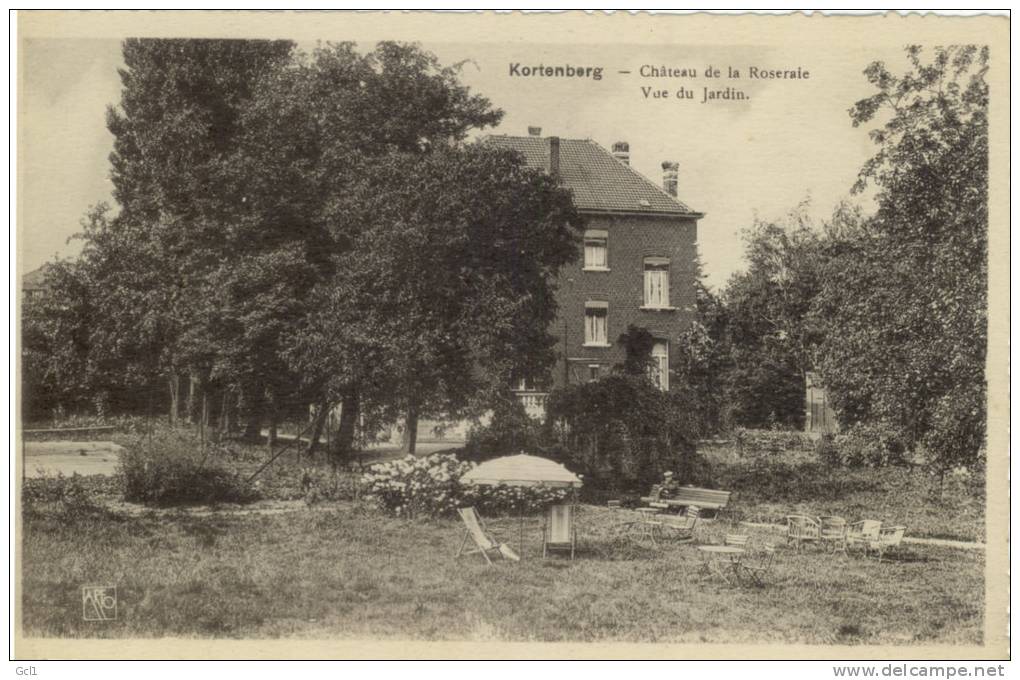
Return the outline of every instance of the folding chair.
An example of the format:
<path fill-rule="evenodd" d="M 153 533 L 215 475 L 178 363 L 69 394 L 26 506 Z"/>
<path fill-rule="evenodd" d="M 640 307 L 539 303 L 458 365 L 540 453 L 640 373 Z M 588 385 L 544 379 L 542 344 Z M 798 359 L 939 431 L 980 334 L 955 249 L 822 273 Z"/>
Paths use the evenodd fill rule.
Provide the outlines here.
<path fill-rule="evenodd" d="M 494 552 L 503 558 L 519 562 L 520 557 L 508 546 L 495 540 L 485 529 L 481 518 L 474 507 L 458 508 L 459 514 L 465 525 L 466 531 L 457 554 L 458 558 L 461 554 L 471 554 L 479 551 L 488 564 L 492 564 L 489 553 Z M 463 550 L 469 538 L 475 543 L 476 548 L 468 551 Z"/>
<path fill-rule="evenodd" d="M 683 517 L 674 518 L 669 516 L 663 519 L 662 526 L 669 529 L 674 532 L 676 539 L 681 542 L 688 542 L 694 540 L 694 530 L 698 522 L 700 515 L 700 508 L 696 506 L 688 506 L 687 510 Z"/>
<path fill-rule="evenodd" d="M 749 536 L 744 534 L 726 534 L 723 545 L 747 549 L 746 548 L 749 541 Z"/>
<path fill-rule="evenodd" d="M 765 586 L 765 577 L 772 568 L 775 558 L 775 547 L 771 544 L 765 544 L 759 554 L 757 563 L 745 560 L 740 563 L 738 567 L 738 573 L 745 576 L 759 586 Z"/>

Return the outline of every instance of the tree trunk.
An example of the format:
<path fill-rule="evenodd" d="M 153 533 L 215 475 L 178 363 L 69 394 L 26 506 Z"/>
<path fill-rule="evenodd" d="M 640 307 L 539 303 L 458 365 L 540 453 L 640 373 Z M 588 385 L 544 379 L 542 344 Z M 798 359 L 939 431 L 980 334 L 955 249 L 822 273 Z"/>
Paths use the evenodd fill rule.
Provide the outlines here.
<path fill-rule="evenodd" d="M 204 389 L 201 396 L 200 436 L 201 444 L 204 453 L 207 434 L 207 430 L 209 421 L 209 410 L 208 395 Z"/>
<path fill-rule="evenodd" d="M 229 434 L 231 425 L 230 412 L 230 397 L 231 391 L 229 387 L 223 389 L 218 425 L 221 434 L 221 438 Z"/>
<path fill-rule="evenodd" d="M 349 391 L 345 394 L 341 403 L 341 413 L 337 436 L 334 448 L 335 463 L 349 460 L 353 449 L 353 444 L 358 415 L 360 410 L 360 399 L 357 389 Z"/>
<path fill-rule="evenodd" d="M 231 388 L 228 393 L 229 397 L 228 410 L 229 417 L 228 430 L 230 434 L 237 434 L 241 432 L 241 409 L 242 403 L 240 390 L 236 390 Z"/>
<path fill-rule="evenodd" d="M 169 420 L 171 427 L 176 428 L 178 424 L 179 416 L 179 406 L 180 376 L 174 371 L 169 377 L 168 384 L 170 395 L 170 403 Z"/>
<path fill-rule="evenodd" d="M 310 440 L 305 452 L 307 456 L 312 456 L 317 448 L 323 431 L 330 408 L 330 404 L 324 399 L 319 402 L 314 418 L 315 419 Z"/>
<path fill-rule="evenodd" d="M 276 407 L 274 395 L 267 391 L 266 399 L 267 407 L 266 409 L 268 417 L 268 426 L 267 447 L 271 454 L 276 444 L 277 438 L 278 413 Z"/>
<path fill-rule="evenodd" d="M 189 376 L 189 389 L 185 407 L 186 413 L 186 421 L 189 425 L 197 423 L 200 416 L 199 409 L 199 398 L 200 378 L 196 372 L 192 371 Z"/>
<path fill-rule="evenodd" d="M 408 406 L 406 415 L 402 449 L 403 453 L 410 455 L 414 455 L 416 448 L 416 443 L 419 415 L 418 404 L 413 398 Z"/>
<path fill-rule="evenodd" d="M 248 417 L 243 435 L 244 440 L 250 442 L 258 442 L 261 438 L 261 430 L 264 417 L 263 405 L 262 402 L 250 405 Z"/>

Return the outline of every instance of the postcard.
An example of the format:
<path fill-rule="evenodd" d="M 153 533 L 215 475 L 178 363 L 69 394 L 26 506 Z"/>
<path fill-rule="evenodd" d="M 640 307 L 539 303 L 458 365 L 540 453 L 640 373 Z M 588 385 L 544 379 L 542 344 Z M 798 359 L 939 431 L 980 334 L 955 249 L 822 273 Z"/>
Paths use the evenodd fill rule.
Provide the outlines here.
<path fill-rule="evenodd" d="M 17 509 L 15 659 L 517 658 L 792 659 L 1000 659 L 1008 656 L 1009 19 L 1001 17 L 669 14 L 612 12 L 227 12 L 20 11 L 17 16 L 17 402 L 12 487 Z"/>

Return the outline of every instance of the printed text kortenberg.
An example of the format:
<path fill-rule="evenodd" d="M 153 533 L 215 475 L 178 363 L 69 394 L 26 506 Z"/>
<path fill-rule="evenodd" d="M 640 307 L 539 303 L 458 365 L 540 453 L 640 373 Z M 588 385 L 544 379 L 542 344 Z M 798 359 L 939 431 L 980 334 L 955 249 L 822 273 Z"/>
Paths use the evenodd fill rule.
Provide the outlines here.
<path fill-rule="evenodd" d="M 519 62 L 509 63 L 509 76 L 514 77 L 546 77 L 589 78 L 596 81 L 602 80 L 603 67 L 563 65 L 547 66 L 543 64 L 522 66 Z"/>

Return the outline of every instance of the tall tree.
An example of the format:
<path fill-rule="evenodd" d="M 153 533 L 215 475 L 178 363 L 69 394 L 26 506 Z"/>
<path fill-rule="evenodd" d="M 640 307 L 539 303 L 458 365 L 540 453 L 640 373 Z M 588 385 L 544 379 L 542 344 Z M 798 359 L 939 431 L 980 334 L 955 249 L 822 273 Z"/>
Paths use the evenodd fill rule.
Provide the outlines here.
<path fill-rule="evenodd" d="M 387 405 L 404 416 L 407 449 L 413 453 L 417 419 L 437 415 L 460 416 L 483 396 L 508 386 L 512 375 L 538 376 L 553 363 L 554 340 L 547 331 L 555 313 L 553 278 L 561 266 L 576 256 L 579 219 L 568 193 L 549 175 L 527 167 L 517 154 L 483 145 L 437 147 L 428 153 L 393 153 L 364 168 L 357 185 L 338 202 L 334 225 L 343 233 L 357 233 L 349 249 L 335 255 L 335 276 L 319 290 L 318 310 L 295 349 L 295 358 L 310 372 L 327 370 L 323 377 L 351 408 L 361 401 Z"/>
<path fill-rule="evenodd" d="M 695 318 L 690 327 L 677 338 L 675 350 L 675 378 L 672 384 L 683 387 L 692 395 L 690 402 L 697 410 L 696 419 L 703 434 L 715 433 L 728 428 L 730 415 L 727 410 L 726 379 L 733 370 L 733 355 L 729 333 L 729 320 L 728 311 L 720 294 L 709 288 L 705 281 L 700 256 L 696 261 Z"/>
<path fill-rule="evenodd" d="M 376 172 L 373 168 L 393 154 L 404 154 L 402 165 L 386 165 L 395 182 L 407 181 L 416 157 L 464 139 L 470 130 L 494 124 L 503 116 L 484 97 L 473 94 L 458 81 L 459 68 L 440 65 L 435 56 L 412 44 L 383 42 L 363 54 L 351 43 L 329 44 L 308 54 L 297 54 L 287 67 L 266 77 L 257 100 L 243 119 L 244 133 L 228 183 L 237 192 L 239 213 L 236 251 L 280 266 L 241 274 L 237 267 L 230 270 L 244 279 L 238 289 L 251 286 L 253 278 L 265 277 L 266 290 L 275 290 L 283 295 L 273 308 L 285 307 L 295 299 L 311 304 L 304 311 L 314 315 L 338 300 L 309 296 L 313 284 L 330 281 L 338 257 L 356 247 L 365 229 L 346 214 L 363 178 Z M 352 382 L 336 379 L 352 371 L 348 365 L 335 362 L 346 355 L 357 366 L 364 358 L 347 354 L 338 347 L 328 362 L 323 348 L 312 346 L 300 323 L 267 330 L 259 339 L 257 351 L 271 351 L 274 361 L 287 353 L 299 379 L 302 398 L 318 403 L 323 414 L 328 404 L 344 401 L 340 442 L 349 441 L 360 397 Z M 296 294 L 285 294 L 289 287 L 273 286 L 277 272 L 299 283 Z M 250 298 L 240 296 L 229 303 L 236 309 L 253 306 Z M 248 344 L 241 335 L 250 324 L 236 323 L 237 346 Z M 336 344 L 336 337 L 317 338 L 318 343 Z M 293 310 L 287 315 L 296 318 L 302 315 Z M 350 315 L 334 309 L 344 319 Z"/>
<path fill-rule="evenodd" d="M 880 421 L 894 428 L 908 448 L 923 449 L 939 472 L 978 460 L 985 433 L 985 370 L 987 302 L 988 126 L 987 49 L 964 45 L 933 49 L 928 57 L 919 46 L 906 48 L 909 70 L 898 76 L 878 61 L 864 71 L 876 93 L 856 103 L 849 113 L 855 126 L 877 120 L 881 124 L 870 133 L 878 151 L 861 169 L 858 190 L 870 184 L 876 187 L 878 210 L 872 219 L 848 221 L 833 237 L 833 255 L 817 311 L 828 327 L 820 354 L 823 372 L 842 423 Z"/>
<path fill-rule="evenodd" d="M 242 114 L 252 99 L 256 84 L 287 60 L 294 45 L 290 42 L 247 40 L 172 40 L 128 39 L 123 44 L 124 67 L 120 72 L 123 88 L 119 106 L 108 109 L 107 124 L 114 137 L 111 177 L 120 213 L 109 222 L 107 239 L 93 242 L 94 250 L 113 242 L 134 254 L 117 262 L 97 289 L 124 323 L 123 337 L 145 335 L 152 372 L 164 375 L 170 388 L 171 420 L 177 417 L 180 374 L 189 373 L 205 385 L 215 369 L 216 359 L 210 338 L 208 303 L 216 297 L 211 274 L 230 253 L 228 221 L 232 218 L 232 196 L 224 191 L 223 167 L 238 145 Z"/>
<path fill-rule="evenodd" d="M 727 377 L 727 395 L 732 411 L 730 416 L 736 424 L 757 428 L 773 424 L 800 427 L 804 416 L 804 381 L 806 372 L 812 368 L 811 348 L 818 340 L 818 330 L 807 316 L 821 283 L 819 277 L 822 260 L 821 234 L 806 217 L 800 206 L 785 223 L 758 221 L 745 234 L 747 270 L 732 276 L 723 294 L 726 306 L 728 343 L 732 365 Z"/>

